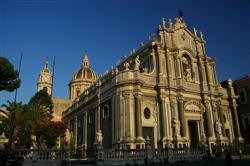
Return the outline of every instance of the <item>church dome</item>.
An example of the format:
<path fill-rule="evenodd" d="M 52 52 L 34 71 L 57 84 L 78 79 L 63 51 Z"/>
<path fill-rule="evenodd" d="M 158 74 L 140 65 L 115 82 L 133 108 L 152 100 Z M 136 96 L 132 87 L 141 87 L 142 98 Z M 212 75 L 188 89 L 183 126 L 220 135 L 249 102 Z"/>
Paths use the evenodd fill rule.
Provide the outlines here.
<path fill-rule="evenodd" d="M 95 72 L 90 68 L 89 64 L 89 60 L 87 56 L 88 55 L 85 55 L 82 61 L 82 65 L 81 68 L 76 71 L 73 76 L 72 79 L 69 84 L 70 93 L 69 96 L 70 99 L 73 100 L 79 96 L 82 92 L 93 84 L 97 80 L 97 76 Z"/>
<path fill-rule="evenodd" d="M 75 72 L 73 76 L 72 81 L 77 80 L 75 81 L 80 80 L 90 80 L 95 81 L 97 79 L 97 75 L 96 74 L 89 66 L 89 60 L 86 54 L 84 58 L 82 61 L 82 67 Z"/>

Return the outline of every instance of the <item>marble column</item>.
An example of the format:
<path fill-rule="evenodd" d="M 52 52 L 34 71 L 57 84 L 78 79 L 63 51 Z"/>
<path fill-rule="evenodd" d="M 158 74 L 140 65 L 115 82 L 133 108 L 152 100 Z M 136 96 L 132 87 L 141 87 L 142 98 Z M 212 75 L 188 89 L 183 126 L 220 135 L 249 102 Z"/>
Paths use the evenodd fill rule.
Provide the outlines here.
<path fill-rule="evenodd" d="M 213 66 L 213 70 L 215 81 L 216 85 L 218 82 L 217 74 L 216 69 L 216 65 L 214 61 Z"/>
<path fill-rule="evenodd" d="M 164 141 L 167 137 L 168 124 L 167 121 L 167 114 L 166 110 L 167 112 L 166 106 L 165 99 L 164 97 L 160 97 L 160 101 L 161 107 L 160 106 L 161 110 L 161 115 L 162 129 L 163 139 Z"/>
<path fill-rule="evenodd" d="M 214 127 L 212 119 L 211 110 L 210 104 L 207 100 L 205 103 L 206 111 L 206 117 L 208 132 L 208 137 L 214 137 L 215 133 L 214 132 L 213 125 Z"/>
<path fill-rule="evenodd" d="M 235 137 L 241 138 L 241 134 L 240 130 L 238 117 L 237 110 L 236 106 L 233 106 L 232 108 L 231 106 L 233 119 L 234 125 Z"/>
<path fill-rule="evenodd" d="M 78 118 L 76 115 L 74 123 L 74 129 L 75 127 L 74 132 L 74 137 L 75 143 L 75 147 L 77 147 L 77 140 L 78 132 L 77 134 L 78 130 L 77 132 L 78 126 Z"/>
<path fill-rule="evenodd" d="M 181 96 L 178 100 L 179 117 L 180 121 L 181 129 L 181 136 L 183 137 L 187 137 L 187 133 L 185 120 L 184 111 L 184 102 L 182 97 Z"/>
<path fill-rule="evenodd" d="M 96 127 L 96 131 L 99 131 L 100 129 L 100 110 L 101 112 L 100 107 L 100 94 L 96 95 L 98 96 L 98 104 L 97 109 L 95 115 L 95 121 Z"/>
<path fill-rule="evenodd" d="M 135 97 L 135 110 L 136 114 L 135 112 L 136 119 L 135 117 L 136 121 L 135 119 L 136 125 L 136 131 L 137 141 L 143 140 L 142 131 L 142 126 L 141 111 L 142 111 L 141 108 L 141 96 L 140 94 L 136 94 Z"/>

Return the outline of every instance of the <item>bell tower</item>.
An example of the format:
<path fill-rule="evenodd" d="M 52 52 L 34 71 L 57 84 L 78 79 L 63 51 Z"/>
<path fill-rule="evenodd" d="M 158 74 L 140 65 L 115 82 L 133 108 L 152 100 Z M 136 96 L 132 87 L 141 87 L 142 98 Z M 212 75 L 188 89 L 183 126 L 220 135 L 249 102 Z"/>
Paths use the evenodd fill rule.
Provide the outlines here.
<path fill-rule="evenodd" d="M 47 59 L 44 64 L 44 66 L 39 75 L 39 80 L 37 84 L 37 91 L 44 90 L 42 89 L 46 90 L 46 91 L 50 96 L 52 93 L 52 73 L 49 68 L 48 61 Z"/>

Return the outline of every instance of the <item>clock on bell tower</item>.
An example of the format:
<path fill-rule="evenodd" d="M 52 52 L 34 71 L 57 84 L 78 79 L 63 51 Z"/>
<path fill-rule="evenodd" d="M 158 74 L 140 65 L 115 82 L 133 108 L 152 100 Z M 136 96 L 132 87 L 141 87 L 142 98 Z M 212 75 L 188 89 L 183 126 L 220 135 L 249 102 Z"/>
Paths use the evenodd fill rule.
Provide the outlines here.
<path fill-rule="evenodd" d="M 47 59 L 44 64 L 44 66 L 39 75 L 39 80 L 37 84 L 37 91 L 44 90 L 46 90 L 49 95 L 53 94 L 52 93 L 52 73 L 49 68 Z"/>

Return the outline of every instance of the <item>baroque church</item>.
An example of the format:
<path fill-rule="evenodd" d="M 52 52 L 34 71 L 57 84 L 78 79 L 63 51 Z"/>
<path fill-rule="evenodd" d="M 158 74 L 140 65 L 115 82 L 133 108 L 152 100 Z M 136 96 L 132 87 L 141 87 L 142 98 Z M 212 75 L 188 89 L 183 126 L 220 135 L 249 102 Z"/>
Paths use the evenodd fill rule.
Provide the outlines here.
<path fill-rule="evenodd" d="M 63 99 L 53 98 L 55 119 L 60 120 L 60 118 L 66 123 L 71 134 L 71 139 L 74 139 L 75 147 L 80 147 L 87 152 L 93 149 L 98 140 L 96 136 L 100 136 L 104 149 L 125 148 L 133 149 L 140 148 L 145 148 L 145 140 L 148 137 L 153 148 L 172 148 L 195 147 L 206 144 L 210 146 L 215 145 L 219 145 L 238 144 L 243 142 L 240 131 L 238 118 L 236 101 L 237 97 L 232 86 L 232 80 L 227 80 L 222 83 L 218 82 L 215 59 L 208 56 L 205 49 L 205 41 L 202 33 L 198 34 L 195 27 L 191 33 L 182 17 L 177 17 L 173 23 L 170 18 L 167 24 L 163 18 L 157 30 L 157 37 L 151 39 L 145 44 L 141 43 L 139 48 L 134 50 L 127 56 L 120 60 L 118 64 L 102 76 L 98 77 L 95 72 L 91 69 L 87 55 L 84 56 L 81 67 L 73 75 L 72 79 L 69 84 L 69 99 Z M 47 92 L 51 94 L 52 81 L 52 75 L 46 62 L 44 68 L 41 72 L 38 84 L 38 89 L 46 88 Z"/>

